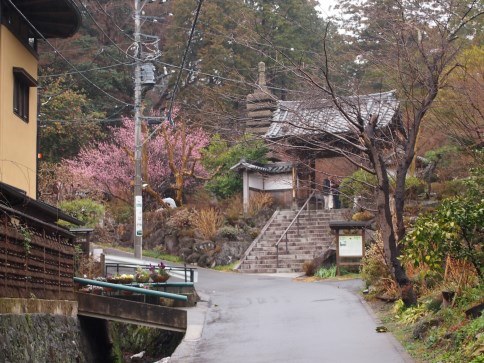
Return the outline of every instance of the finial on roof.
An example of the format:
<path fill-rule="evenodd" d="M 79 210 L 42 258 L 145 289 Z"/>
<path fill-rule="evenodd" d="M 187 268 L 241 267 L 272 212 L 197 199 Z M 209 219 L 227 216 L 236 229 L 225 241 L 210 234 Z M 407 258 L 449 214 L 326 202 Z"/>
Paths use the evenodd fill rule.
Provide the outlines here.
<path fill-rule="evenodd" d="M 266 85 L 265 67 L 265 63 L 263 62 L 259 62 L 258 65 L 259 76 L 258 81 L 258 85 L 261 87 L 265 87 Z"/>

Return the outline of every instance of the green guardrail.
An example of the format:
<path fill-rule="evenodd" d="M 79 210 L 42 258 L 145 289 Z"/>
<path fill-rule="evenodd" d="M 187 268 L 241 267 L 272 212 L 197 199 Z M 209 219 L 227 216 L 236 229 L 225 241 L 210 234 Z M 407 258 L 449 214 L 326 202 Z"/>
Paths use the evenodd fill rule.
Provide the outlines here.
<path fill-rule="evenodd" d="M 164 292 L 126 285 L 120 284 L 115 284 L 96 280 L 74 277 L 73 281 L 85 285 L 90 285 L 110 288 L 114 290 L 128 291 L 146 295 L 167 298 L 175 300 L 184 301 L 188 301 L 187 296 L 178 294 Z M 166 283 L 160 283 L 160 285 L 169 286 L 175 286 L 173 285 L 166 285 Z M 185 286 L 191 286 L 189 285 L 182 285 Z M 174 283 L 177 284 L 182 284 L 180 283 Z"/>

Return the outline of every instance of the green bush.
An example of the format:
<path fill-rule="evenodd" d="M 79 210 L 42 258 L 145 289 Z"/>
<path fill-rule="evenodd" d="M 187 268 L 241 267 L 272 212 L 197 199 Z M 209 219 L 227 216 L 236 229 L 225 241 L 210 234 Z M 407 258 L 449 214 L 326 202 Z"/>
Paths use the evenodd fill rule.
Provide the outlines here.
<path fill-rule="evenodd" d="M 416 199 L 418 195 L 419 195 L 425 192 L 425 187 L 426 185 L 424 181 L 416 177 L 411 176 L 406 178 L 405 187 L 405 197 L 411 199 Z"/>
<path fill-rule="evenodd" d="M 218 236 L 229 239 L 230 240 L 236 240 L 238 236 L 241 232 L 239 229 L 239 228 L 231 226 L 223 226 L 217 231 Z"/>
<path fill-rule="evenodd" d="M 484 252 L 482 248 L 482 242 L 484 238 L 484 206 L 482 176 L 482 170 L 479 175 L 475 175 L 467 180 L 467 194 L 456 197 L 445 199 L 434 213 L 429 213 L 419 217 L 412 229 L 405 238 L 404 242 L 405 248 L 401 259 L 412 264 L 417 267 L 423 265 L 428 266 L 430 274 L 443 274 L 445 260 L 449 256 L 457 260 L 467 260 L 473 265 L 479 276 L 483 278 L 482 265 L 484 258 Z"/>
<path fill-rule="evenodd" d="M 203 151 L 202 163 L 205 168 L 212 172 L 218 170 L 218 174 L 206 184 L 206 188 L 217 196 L 225 199 L 241 191 L 242 189 L 242 179 L 239 174 L 229 169 L 243 159 L 249 160 L 253 162 L 266 162 L 267 147 L 263 141 L 254 138 L 250 139 L 240 139 L 235 145 L 230 145 L 217 134 L 212 139 L 210 145 Z"/>
<path fill-rule="evenodd" d="M 319 278 L 332 278 L 336 277 L 336 266 L 334 265 L 327 268 L 323 267 L 319 268 L 313 275 Z"/>
<path fill-rule="evenodd" d="M 59 208 L 64 211 L 68 214 L 84 222 L 84 226 L 89 228 L 93 228 L 97 226 L 101 221 L 104 216 L 105 210 L 103 205 L 90 199 L 76 199 L 76 200 L 60 202 Z M 72 224 L 67 223 L 60 223 L 64 225 L 72 226 Z"/>
<path fill-rule="evenodd" d="M 355 197 L 360 196 L 365 200 L 372 200 L 374 196 L 374 191 L 377 184 L 377 180 L 375 175 L 369 173 L 363 170 L 358 170 L 350 176 L 343 179 L 339 187 L 340 195 L 341 202 L 343 207 L 350 207 L 353 205 L 353 201 Z"/>

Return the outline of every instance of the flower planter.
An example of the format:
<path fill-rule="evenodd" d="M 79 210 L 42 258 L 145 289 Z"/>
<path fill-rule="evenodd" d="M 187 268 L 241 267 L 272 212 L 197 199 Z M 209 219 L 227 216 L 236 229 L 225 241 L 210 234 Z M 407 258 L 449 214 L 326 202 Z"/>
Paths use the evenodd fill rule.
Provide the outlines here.
<path fill-rule="evenodd" d="M 135 279 L 137 283 L 147 283 L 149 281 L 150 277 L 149 275 L 139 275 L 135 276 Z"/>
<path fill-rule="evenodd" d="M 159 275 L 161 274 L 153 274 L 150 276 L 152 281 L 155 283 L 161 283 L 166 282 L 169 278 L 170 276 L 167 274 Z"/>

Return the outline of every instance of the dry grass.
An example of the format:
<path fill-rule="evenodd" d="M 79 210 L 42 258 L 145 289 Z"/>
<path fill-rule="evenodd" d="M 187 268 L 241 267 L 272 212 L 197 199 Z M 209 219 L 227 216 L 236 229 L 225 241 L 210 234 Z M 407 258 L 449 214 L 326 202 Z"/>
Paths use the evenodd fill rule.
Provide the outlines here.
<path fill-rule="evenodd" d="M 224 223 L 224 216 L 220 212 L 213 208 L 207 208 L 194 213 L 193 225 L 203 238 L 205 238 L 208 240 L 213 240 L 217 234 L 218 229 L 222 227 Z"/>
<path fill-rule="evenodd" d="M 305 261 L 302 267 L 303 271 L 304 272 L 306 276 L 314 276 L 314 275 L 316 271 L 316 266 L 314 262 L 315 261 Z"/>
<path fill-rule="evenodd" d="M 261 211 L 272 206 L 273 202 L 273 198 L 269 193 L 257 192 L 252 195 L 249 202 L 249 208 L 248 215 L 251 217 L 255 216 Z"/>
<path fill-rule="evenodd" d="M 236 195 L 229 200 L 225 209 L 225 215 L 229 223 L 233 224 L 238 220 L 239 220 L 241 216 L 243 213 L 243 206 L 242 199 L 240 195 Z"/>
<path fill-rule="evenodd" d="M 401 294 L 401 292 L 397 284 L 391 276 L 390 269 L 386 262 L 382 239 L 378 232 L 375 237 L 375 242 L 366 250 L 361 273 L 362 277 L 368 285 L 372 285 L 374 287 L 376 295 L 389 300 L 395 300 L 399 298 Z"/>
<path fill-rule="evenodd" d="M 474 266 L 470 262 L 463 260 L 459 260 L 448 257 L 446 261 L 446 267 L 444 275 L 444 284 L 454 285 L 457 286 L 459 291 L 455 292 L 460 293 L 464 289 L 471 286 L 476 286 L 479 282 L 479 278 Z"/>

